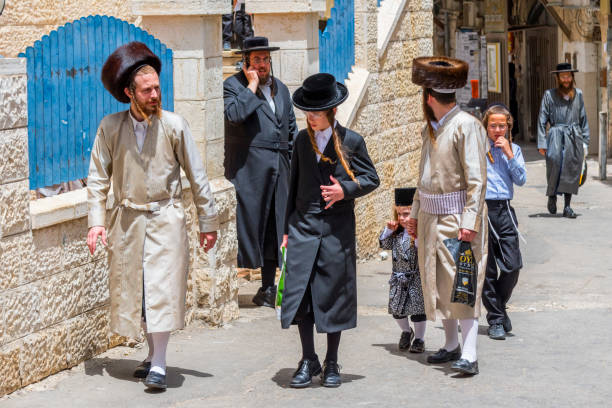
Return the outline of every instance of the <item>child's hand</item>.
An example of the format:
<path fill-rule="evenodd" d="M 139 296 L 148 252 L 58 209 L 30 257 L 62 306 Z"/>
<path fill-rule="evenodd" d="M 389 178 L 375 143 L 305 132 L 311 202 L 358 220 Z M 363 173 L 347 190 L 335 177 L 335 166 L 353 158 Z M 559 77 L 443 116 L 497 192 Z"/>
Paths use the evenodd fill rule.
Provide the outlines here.
<path fill-rule="evenodd" d="M 498 137 L 494 143 L 494 146 L 500 148 L 505 155 L 506 155 L 508 159 L 512 159 L 514 156 L 511 146 L 508 140 L 504 137 Z"/>
<path fill-rule="evenodd" d="M 399 222 L 397 221 L 388 221 L 387 224 L 387 228 L 393 231 L 394 231 L 398 228 Z"/>

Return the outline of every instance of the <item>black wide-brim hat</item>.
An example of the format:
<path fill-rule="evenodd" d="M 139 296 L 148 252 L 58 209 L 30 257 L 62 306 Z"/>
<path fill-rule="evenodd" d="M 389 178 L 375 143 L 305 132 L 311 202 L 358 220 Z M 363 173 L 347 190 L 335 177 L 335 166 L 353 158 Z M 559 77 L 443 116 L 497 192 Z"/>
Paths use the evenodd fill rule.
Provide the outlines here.
<path fill-rule="evenodd" d="M 292 98 L 294 106 L 304 111 L 323 111 L 331 109 L 339 105 L 347 99 L 348 95 L 348 90 L 344 84 L 337 82 L 333 75 L 326 73 L 317 73 L 305 79 L 301 87 L 295 91 Z"/>
<path fill-rule="evenodd" d="M 267 37 L 258 36 L 256 37 L 252 37 L 244 39 L 243 46 L 241 50 L 235 51 L 236 54 L 240 54 L 247 53 L 255 51 L 276 51 L 280 49 L 280 47 L 273 47 L 269 46 L 269 42 Z"/>
<path fill-rule="evenodd" d="M 412 68 L 412 82 L 417 85 L 427 88 L 448 89 L 456 89 L 463 88 L 467 82 L 469 68 L 468 64 L 464 61 L 457 59 L 439 56 L 433 57 L 429 56 L 427 57 L 420 57 L 413 59 Z"/>
<path fill-rule="evenodd" d="M 119 47 L 108 57 L 102 68 L 101 79 L 105 87 L 119 102 L 126 103 L 130 103 L 130 98 L 125 94 L 124 89 L 128 87 L 132 76 L 135 71 L 144 66 L 149 65 L 154 68 L 159 75 L 161 71 L 161 61 L 144 43 L 135 41 Z"/>
<path fill-rule="evenodd" d="M 578 72 L 578 70 L 577 69 L 573 69 L 571 64 L 569 63 L 559 63 L 558 65 L 557 63 L 556 69 L 550 72 L 555 74 L 557 73 L 568 72 Z"/>
<path fill-rule="evenodd" d="M 416 191 L 416 187 L 412 187 L 408 188 L 395 188 L 395 206 L 411 206 L 413 203 L 413 198 Z"/>

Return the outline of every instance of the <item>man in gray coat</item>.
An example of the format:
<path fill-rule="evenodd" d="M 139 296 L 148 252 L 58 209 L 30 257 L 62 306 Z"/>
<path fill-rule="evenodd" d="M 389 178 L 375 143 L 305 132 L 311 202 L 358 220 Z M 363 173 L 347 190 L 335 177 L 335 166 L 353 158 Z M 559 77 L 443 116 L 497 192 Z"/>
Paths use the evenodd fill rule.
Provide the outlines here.
<path fill-rule="evenodd" d="M 557 214 L 557 194 L 564 194 L 564 205 L 563 216 L 569 218 L 577 218 L 570 206 L 572 194 L 577 194 L 582 170 L 584 157 L 588 147 L 590 134 L 584 104 L 582 91 L 575 87 L 574 72 L 578 72 L 568 63 L 560 63 L 552 73 L 556 73 L 558 88 L 546 90 L 542 100 L 538 123 L 538 148 L 540 153 L 546 156 L 548 209 L 551 214 Z M 546 124 L 551 124 L 547 135 L 546 130 Z"/>
<path fill-rule="evenodd" d="M 290 154 L 294 137 L 298 132 L 289 90 L 280 80 L 274 78 L 270 53 L 279 48 L 269 46 L 267 37 L 253 37 L 245 39 L 243 50 L 243 70 L 224 81 L 225 132 L 225 177 L 235 185 L 237 200 L 238 268 L 262 268 L 262 286 L 253 299 L 254 303 L 260 306 L 274 307 L 276 289 L 274 280 L 277 266 L 280 262 L 280 250 L 288 192 Z"/>

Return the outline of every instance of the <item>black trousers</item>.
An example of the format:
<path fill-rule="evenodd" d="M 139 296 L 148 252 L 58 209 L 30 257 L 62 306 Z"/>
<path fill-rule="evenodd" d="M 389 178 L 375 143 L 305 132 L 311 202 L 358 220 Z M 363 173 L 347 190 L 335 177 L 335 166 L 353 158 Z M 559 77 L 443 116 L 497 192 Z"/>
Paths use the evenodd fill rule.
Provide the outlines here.
<path fill-rule="evenodd" d="M 243 42 L 245 38 L 249 38 L 254 35 L 251 16 L 245 12 L 245 5 L 241 4 L 241 9 L 236 11 L 231 14 L 224 14 L 222 17 L 222 25 L 223 41 L 232 43 L 235 35 L 235 39 L 234 43 L 238 48 L 242 48 Z"/>
<path fill-rule="evenodd" d="M 482 300 L 487 312 L 487 320 L 489 325 L 502 324 L 507 317 L 506 305 L 518 280 L 520 270 L 522 266 L 522 258 L 520 253 L 518 232 L 515 227 L 518 223 L 514 210 L 510 205 L 508 200 L 485 200 L 488 208 L 489 226 L 488 257 L 482 295 Z"/>

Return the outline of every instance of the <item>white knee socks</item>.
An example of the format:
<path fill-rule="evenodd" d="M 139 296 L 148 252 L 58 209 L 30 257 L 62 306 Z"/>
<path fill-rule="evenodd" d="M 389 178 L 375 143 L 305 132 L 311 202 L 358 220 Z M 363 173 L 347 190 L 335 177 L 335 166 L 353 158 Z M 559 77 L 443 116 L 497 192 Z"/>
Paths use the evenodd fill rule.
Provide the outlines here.
<path fill-rule="evenodd" d="M 141 320 L 141 325 L 144 331 L 146 337 L 148 349 L 148 354 L 144 361 L 147 362 L 151 362 L 153 355 L 154 351 L 154 347 L 152 335 L 151 334 L 147 332 L 147 327 L 146 323 L 143 318 L 142 322 Z"/>
<path fill-rule="evenodd" d="M 409 318 L 407 317 L 400 319 L 395 319 L 402 330 L 402 331 L 406 332 L 410 332 L 411 330 L 411 328 L 409 322 Z"/>
<path fill-rule="evenodd" d="M 423 322 L 413 322 L 414 326 L 415 334 L 415 339 L 425 340 L 424 339 L 424 338 L 426 327 L 426 321 L 421 321 Z"/>
<path fill-rule="evenodd" d="M 461 358 L 469 361 L 470 362 L 475 362 L 477 359 L 477 345 L 478 323 L 477 319 L 471 318 L 473 319 L 463 319 L 459 321 L 461 328 L 463 341 Z"/>
<path fill-rule="evenodd" d="M 151 362 L 151 370 L 160 374 L 165 375 L 166 371 L 166 351 L 169 340 L 170 332 L 158 332 L 150 334 L 152 338 L 153 348 L 153 354 Z"/>
<path fill-rule="evenodd" d="M 456 349 L 459 344 L 458 339 L 458 327 L 457 320 L 453 319 L 442 319 L 442 323 L 444 328 L 445 334 L 445 344 L 443 348 L 447 351 L 452 351 Z"/>

